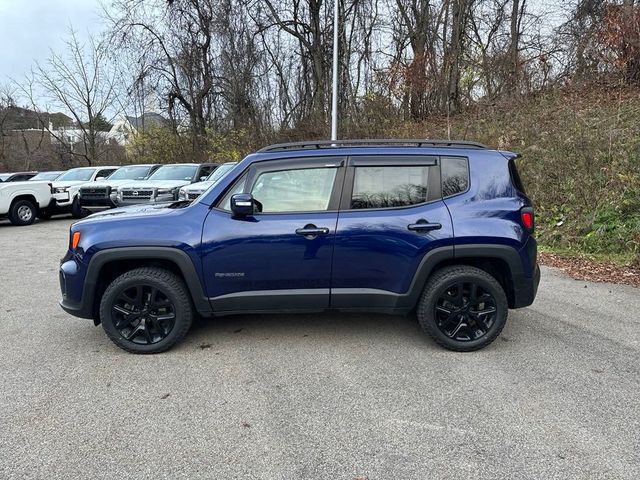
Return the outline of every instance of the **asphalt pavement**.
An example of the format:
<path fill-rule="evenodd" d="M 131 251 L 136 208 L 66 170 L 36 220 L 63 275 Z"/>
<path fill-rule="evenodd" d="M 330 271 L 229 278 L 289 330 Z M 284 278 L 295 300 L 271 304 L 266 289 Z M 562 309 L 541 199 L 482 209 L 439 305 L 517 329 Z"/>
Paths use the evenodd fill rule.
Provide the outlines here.
<path fill-rule="evenodd" d="M 93 322 L 69 316 L 59 308 L 58 263 L 67 246 L 69 218 L 18 228 L 0 220 L 0 479 L 135 478 L 166 479 L 527 479 L 640 479 L 640 290 L 632 287 L 576 281 L 544 267 L 538 298 L 532 307 L 512 312 L 501 337 L 485 350 L 467 354 L 445 351 L 424 336 L 413 318 L 365 314 L 238 316 L 198 322 L 184 341 L 168 353 L 152 356 L 135 356 L 118 349 Z"/>

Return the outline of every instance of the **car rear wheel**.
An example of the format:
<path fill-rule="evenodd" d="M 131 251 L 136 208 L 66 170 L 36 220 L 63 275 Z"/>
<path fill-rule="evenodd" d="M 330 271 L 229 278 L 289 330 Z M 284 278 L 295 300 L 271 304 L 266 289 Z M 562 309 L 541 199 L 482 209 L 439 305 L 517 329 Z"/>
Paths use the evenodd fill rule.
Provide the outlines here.
<path fill-rule="evenodd" d="M 489 345 L 500 333 L 505 325 L 508 313 L 508 304 L 505 292 L 497 280 L 485 271 L 474 267 L 461 265 L 446 267 L 436 272 L 428 281 L 418 306 L 418 319 L 423 330 L 442 346 L 453 351 L 474 351 Z"/>
<path fill-rule="evenodd" d="M 22 226 L 30 225 L 35 222 L 37 215 L 37 210 L 34 204 L 28 200 L 15 200 L 10 208 L 9 215 L 9 219 L 13 225 Z"/>
<path fill-rule="evenodd" d="M 171 272 L 160 268 L 144 267 L 124 273 L 111 282 L 104 293 L 100 305 L 100 317 L 103 328 L 111 340 L 119 347 L 132 353 L 159 353 L 167 350 L 183 339 L 192 324 L 193 310 L 188 291 L 181 279 Z"/>

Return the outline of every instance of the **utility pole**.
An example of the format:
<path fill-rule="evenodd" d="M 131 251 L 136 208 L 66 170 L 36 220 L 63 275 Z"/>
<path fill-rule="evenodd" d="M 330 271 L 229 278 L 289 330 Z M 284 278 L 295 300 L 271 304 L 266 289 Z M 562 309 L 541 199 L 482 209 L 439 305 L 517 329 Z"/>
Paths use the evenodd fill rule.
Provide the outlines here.
<path fill-rule="evenodd" d="M 339 0 L 334 0 L 334 27 L 333 50 L 333 65 L 332 108 L 331 140 L 337 140 L 338 103 L 338 60 L 339 56 L 338 43 L 339 35 L 338 37 L 339 14 Z"/>

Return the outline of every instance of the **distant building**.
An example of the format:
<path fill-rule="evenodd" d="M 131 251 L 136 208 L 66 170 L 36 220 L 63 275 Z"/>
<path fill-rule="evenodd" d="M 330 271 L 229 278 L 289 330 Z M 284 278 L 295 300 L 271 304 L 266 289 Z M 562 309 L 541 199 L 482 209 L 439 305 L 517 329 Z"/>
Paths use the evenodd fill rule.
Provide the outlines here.
<path fill-rule="evenodd" d="M 82 143 L 84 132 L 73 119 L 62 113 L 37 112 L 26 108 L 12 106 L 0 110 L 2 122 L 0 126 L 0 134 L 6 136 L 12 132 L 33 131 L 27 135 L 33 136 L 38 132 L 49 137 L 52 144 L 61 143 L 72 145 Z M 115 119 L 110 130 L 97 132 L 97 138 L 102 140 L 106 143 L 117 144 L 123 146 L 127 145 L 131 140 L 132 136 L 149 128 L 168 126 L 169 121 L 158 113 L 150 112 L 137 117 L 121 115 Z"/>
<path fill-rule="evenodd" d="M 108 133 L 108 137 L 115 140 L 122 145 L 129 143 L 131 136 L 141 132 L 148 128 L 163 127 L 168 125 L 169 121 L 161 115 L 157 113 L 150 112 L 144 114 L 139 117 L 125 116 L 118 117 L 113 123 L 113 126 Z"/>

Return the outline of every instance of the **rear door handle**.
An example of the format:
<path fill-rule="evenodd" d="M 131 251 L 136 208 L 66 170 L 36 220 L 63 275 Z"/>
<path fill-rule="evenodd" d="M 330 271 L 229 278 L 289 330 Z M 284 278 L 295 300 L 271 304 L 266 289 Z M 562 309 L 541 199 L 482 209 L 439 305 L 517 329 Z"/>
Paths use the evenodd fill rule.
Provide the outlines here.
<path fill-rule="evenodd" d="M 314 237 L 318 235 L 327 235 L 329 232 L 329 228 L 325 227 L 317 227 L 313 224 L 309 224 L 301 228 L 296 229 L 295 232 L 296 234 L 305 236 L 306 237 Z"/>
<path fill-rule="evenodd" d="M 407 228 L 412 231 L 423 232 L 427 231 L 438 230 L 442 228 L 442 225 L 439 223 L 431 223 L 424 219 L 419 219 L 415 224 L 409 224 Z"/>

